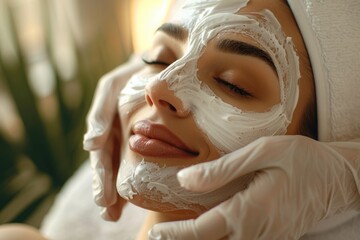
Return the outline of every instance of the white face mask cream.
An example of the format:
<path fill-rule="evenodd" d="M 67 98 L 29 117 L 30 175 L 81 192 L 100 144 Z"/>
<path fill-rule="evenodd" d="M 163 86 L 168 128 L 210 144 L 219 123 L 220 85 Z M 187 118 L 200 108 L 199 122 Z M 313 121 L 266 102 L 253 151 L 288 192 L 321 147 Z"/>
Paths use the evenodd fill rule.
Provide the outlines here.
<path fill-rule="evenodd" d="M 117 182 L 117 188 L 120 196 L 128 200 L 133 199 L 134 195 L 138 194 L 147 201 L 143 203 L 142 207 L 146 207 L 147 202 L 152 210 L 164 212 L 174 211 L 174 209 L 190 210 L 192 212 L 199 214 L 217 205 L 221 202 L 231 197 L 237 192 L 246 189 L 246 184 L 253 175 L 249 175 L 245 178 L 242 178 L 241 181 L 234 181 L 219 189 L 211 192 L 203 193 L 199 193 L 189 192 L 180 186 L 176 177 L 177 172 L 183 167 L 168 167 L 164 166 L 160 167 L 158 164 L 142 161 L 136 165 L 132 161 L 122 160 L 119 172 L 119 176 L 122 180 Z"/>
<path fill-rule="evenodd" d="M 221 153 L 229 153 L 242 147 L 260 137 L 285 134 L 298 100 L 298 81 L 300 77 L 299 62 L 292 40 L 283 33 L 280 25 L 274 15 L 269 10 L 245 15 L 232 14 L 245 5 L 247 1 L 240 2 L 236 1 L 199 1 L 186 5 L 187 9 L 197 13 L 196 19 L 187 20 L 185 25 L 189 29 L 188 50 L 185 55 L 173 63 L 160 73 L 150 77 L 138 75 L 133 76 L 121 93 L 118 106 L 130 106 L 134 107 L 144 102 L 144 90 L 147 84 L 152 81 L 166 81 L 170 90 L 181 100 L 184 107 L 191 111 L 198 126 Z M 245 111 L 225 102 L 220 98 L 203 82 L 197 78 L 197 63 L 202 54 L 207 43 L 212 39 L 225 33 L 238 34 L 247 37 L 269 54 L 275 66 L 280 86 L 280 102 L 264 112 L 255 112 Z M 166 201 L 180 208 L 184 208 L 176 197 L 178 193 L 178 186 L 175 173 L 180 169 L 159 167 L 154 164 L 147 165 L 144 162 L 136 166 L 126 166 L 128 173 L 122 169 L 118 176 L 118 191 L 124 198 L 131 198 L 132 194 L 150 193 L 152 189 L 157 189 L 159 201 Z M 182 196 L 191 196 L 186 192 L 182 192 L 181 198 L 184 205 L 193 204 L 208 207 L 205 203 L 207 199 L 200 196 L 186 198 Z M 153 179 L 149 182 L 138 181 L 137 174 L 145 171 L 137 171 L 138 167 L 143 170 L 146 166 L 153 170 L 147 172 L 147 179 Z M 156 180 L 161 182 L 162 189 L 152 188 Z M 173 172 L 173 179 L 166 178 L 168 169 Z M 160 178 L 151 178 L 160 173 L 164 175 Z M 208 8 L 201 10 L 204 4 Z M 170 195 L 171 191 L 176 195 Z"/>

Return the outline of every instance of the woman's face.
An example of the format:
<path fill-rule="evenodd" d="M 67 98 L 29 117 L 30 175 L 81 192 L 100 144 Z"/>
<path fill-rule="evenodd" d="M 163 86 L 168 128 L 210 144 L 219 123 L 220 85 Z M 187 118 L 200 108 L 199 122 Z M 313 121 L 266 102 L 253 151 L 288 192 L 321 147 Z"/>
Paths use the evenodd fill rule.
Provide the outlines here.
<path fill-rule="evenodd" d="M 123 137 L 121 148 L 121 162 L 117 185 L 120 195 L 143 207 L 158 211 L 197 214 L 221 202 L 246 186 L 251 176 L 225 188 L 214 194 L 192 194 L 181 189 L 176 180 L 176 173 L 179 169 L 198 163 L 210 161 L 240 148 L 261 136 L 285 134 L 296 134 L 307 104 L 311 96 L 312 83 L 310 79 L 299 78 L 308 64 L 305 50 L 299 31 L 288 7 L 281 1 L 260 1 L 253 0 L 238 12 L 242 1 L 215 1 L 213 10 L 197 5 L 190 7 L 190 16 L 162 25 L 154 35 L 152 47 L 143 57 L 146 64 L 142 70 L 131 79 L 120 95 L 119 106 Z M 220 8 L 229 2 L 227 10 Z"/>

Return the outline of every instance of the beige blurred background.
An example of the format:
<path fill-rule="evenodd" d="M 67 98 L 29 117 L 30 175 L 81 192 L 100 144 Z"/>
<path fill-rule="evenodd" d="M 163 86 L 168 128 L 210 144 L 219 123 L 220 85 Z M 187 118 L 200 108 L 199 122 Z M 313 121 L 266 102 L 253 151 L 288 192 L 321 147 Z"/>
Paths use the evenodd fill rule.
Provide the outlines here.
<path fill-rule="evenodd" d="M 124 62 L 135 52 L 141 53 L 150 45 L 149 40 L 156 29 L 166 16 L 166 12 L 173 1 L 168 0 L 0 0 L 0 211 L 0 224 L 12 222 L 22 222 L 38 227 L 44 215 L 48 210 L 61 187 L 83 161 L 87 160 L 87 153 L 82 150 L 82 136 L 85 130 L 85 117 L 90 105 L 97 82 L 102 75 Z"/>

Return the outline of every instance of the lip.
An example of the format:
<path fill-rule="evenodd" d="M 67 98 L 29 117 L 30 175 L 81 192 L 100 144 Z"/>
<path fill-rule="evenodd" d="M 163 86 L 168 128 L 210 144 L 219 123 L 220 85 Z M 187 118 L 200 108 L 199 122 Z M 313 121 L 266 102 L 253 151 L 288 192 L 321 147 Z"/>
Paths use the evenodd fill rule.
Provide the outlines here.
<path fill-rule="evenodd" d="M 176 158 L 193 157 L 198 155 L 198 153 L 191 149 L 181 140 L 173 133 L 167 128 L 163 125 L 153 123 L 147 120 L 142 120 L 135 123 L 132 128 L 132 134 L 129 139 L 129 146 L 131 150 L 143 156 L 158 157 Z"/>

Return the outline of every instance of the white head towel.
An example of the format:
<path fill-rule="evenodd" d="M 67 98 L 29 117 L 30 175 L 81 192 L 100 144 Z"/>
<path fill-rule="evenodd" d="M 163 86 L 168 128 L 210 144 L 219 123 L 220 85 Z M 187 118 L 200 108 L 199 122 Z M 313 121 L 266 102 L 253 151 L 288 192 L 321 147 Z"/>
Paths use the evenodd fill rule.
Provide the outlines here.
<path fill-rule="evenodd" d="M 354 139 L 360 137 L 360 0 L 288 0 L 305 42 L 310 58 L 315 79 L 317 99 L 319 136 L 319 141 L 337 141 Z"/>
<path fill-rule="evenodd" d="M 360 0 L 287 0 L 295 17 L 305 42 L 310 59 L 314 75 L 316 88 L 318 115 L 319 141 L 333 141 L 350 140 L 360 137 Z M 356 215 L 354 212 L 347 212 L 323 221 L 312 229 L 311 233 L 318 233 L 326 231 L 340 225 Z"/>

